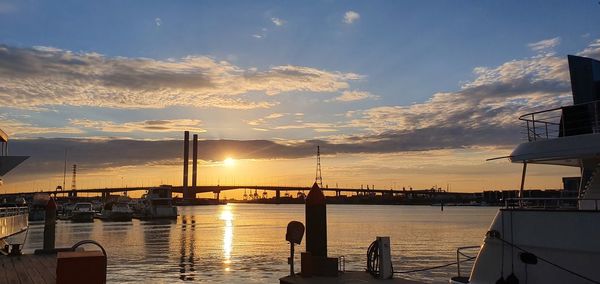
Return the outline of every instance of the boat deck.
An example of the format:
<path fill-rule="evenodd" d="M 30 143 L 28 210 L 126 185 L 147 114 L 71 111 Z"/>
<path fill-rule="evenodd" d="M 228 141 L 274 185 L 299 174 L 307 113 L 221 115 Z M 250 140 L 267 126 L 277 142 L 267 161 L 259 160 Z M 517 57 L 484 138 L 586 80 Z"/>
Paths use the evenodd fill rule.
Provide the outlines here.
<path fill-rule="evenodd" d="M 280 278 L 280 284 L 332 284 L 355 283 L 375 283 L 398 284 L 422 284 L 422 282 L 399 278 L 387 279 L 388 280 L 377 279 L 368 273 L 364 272 L 344 272 L 340 273 L 338 277 L 312 277 L 304 278 L 300 276 L 293 277 L 289 276 Z"/>
<path fill-rule="evenodd" d="M 56 267 L 57 263 L 56 254 L 51 254 L 49 255 L 32 255 L 10 256 L 0 256 L 0 283 L 18 284 L 25 283 L 44 283 L 51 284 L 56 283 Z"/>

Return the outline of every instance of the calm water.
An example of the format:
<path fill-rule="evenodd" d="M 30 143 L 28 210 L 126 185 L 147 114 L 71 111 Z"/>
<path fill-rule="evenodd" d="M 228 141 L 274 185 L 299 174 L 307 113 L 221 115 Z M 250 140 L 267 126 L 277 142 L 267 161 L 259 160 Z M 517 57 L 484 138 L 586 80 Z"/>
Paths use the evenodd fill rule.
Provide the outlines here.
<path fill-rule="evenodd" d="M 230 283 L 278 283 L 278 278 L 290 273 L 286 258 L 289 254 L 289 244 L 284 240 L 287 223 L 292 220 L 304 221 L 304 205 L 293 205 L 230 204 L 218 206 L 180 207 L 178 220 L 156 222 L 150 221 L 114 222 L 72 223 L 60 220 L 57 225 L 57 246 L 70 246 L 79 240 L 90 239 L 98 241 L 106 248 L 108 255 L 108 280 L 112 283 L 157 283 L 183 281 Z M 456 247 L 480 244 L 496 212 L 497 208 L 479 207 L 446 207 L 442 213 L 438 207 L 418 206 L 332 205 L 328 205 L 328 252 L 330 256 L 346 256 L 346 270 L 363 270 L 366 265 L 366 249 L 376 236 L 391 236 L 392 255 L 395 271 L 427 267 L 454 261 Z M 456 275 L 456 266 L 445 269 L 405 275 L 405 277 L 433 282 L 446 282 L 448 277 Z M 25 249 L 41 248 L 43 224 L 35 224 L 30 228 Z M 296 270 L 299 271 L 299 252 L 304 250 L 304 239 L 302 246 L 296 250 Z"/>

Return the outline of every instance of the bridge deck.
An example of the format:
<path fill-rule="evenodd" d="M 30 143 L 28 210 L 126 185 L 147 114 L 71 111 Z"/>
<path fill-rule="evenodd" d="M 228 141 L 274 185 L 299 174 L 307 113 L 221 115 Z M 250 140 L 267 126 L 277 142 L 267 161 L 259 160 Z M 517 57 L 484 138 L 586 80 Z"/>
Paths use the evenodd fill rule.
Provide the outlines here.
<path fill-rule="evenodd" d="M 56 255 L 22 255 L 20 256 L 0 256 L 0 283 L 12 283 L 17 284 L 42 283 L 51 284 L 56 283 L 56 266 L 57 264 Z"/>

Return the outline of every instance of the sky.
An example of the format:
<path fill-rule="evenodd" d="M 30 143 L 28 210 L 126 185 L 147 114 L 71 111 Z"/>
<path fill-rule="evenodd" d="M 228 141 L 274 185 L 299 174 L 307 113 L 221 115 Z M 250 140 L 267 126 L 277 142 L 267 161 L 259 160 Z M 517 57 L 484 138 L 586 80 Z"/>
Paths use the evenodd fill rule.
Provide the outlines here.
<path fill-rule="evenodd" d="M 309 185 L 314 181 L 316 145 L 321 145 L 324 184 L 354 187 L 370 184 L 380 188 L 427 188 L 437 186 L 457 191 L 518 188 L 521 167 L 504 160 L 485 162 L 489 158 L 507 156 L 523 139 L 517 118 L 521 114 L 572 103 L 566 57 L 569 53 L 600 59 L 600 5 L 595 1 L 142 1 L 0 1 L 0 127 L 11 135 L 10 154 L 32 156 L 22 165 L 6 176 L 0 191 L 9 192 L 53 189 L 63 182 L 64 151 L 68 149 L 68 164 L 78 164 L 78 188 L 151 185 L 160 183 L 181 184 L 182 133 L 185 129 L 200 136 L 200 184 L 256 184 Z M 561 177 L 577 175 L 577 169 L 531 166 L 527 188 L 561 188 Z M 222 163 L 228 157 L 236 163 Z"/>

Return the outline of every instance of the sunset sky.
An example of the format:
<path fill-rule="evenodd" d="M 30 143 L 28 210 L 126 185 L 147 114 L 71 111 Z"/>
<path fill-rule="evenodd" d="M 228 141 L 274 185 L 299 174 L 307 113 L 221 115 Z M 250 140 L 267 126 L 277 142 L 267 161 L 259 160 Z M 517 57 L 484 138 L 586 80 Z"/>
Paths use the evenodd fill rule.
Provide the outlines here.
<path fill-rule="evenodd" d="M 435 185 L 455 191 L 518 188 L 521 167 L 504 160 L 485 162 L 487 158 L 506 156 L 523 139 L 517 118 L 521 114 L 572 103 L 566 57 L 569 53 L 600 59 L 600 6 L 597 1 L 146 1 L 0 1 L 0 127 L 11 135 L 10 154 L 32 157 L 4 178 L 1 193 L 53 189 L 62 182 L 64 150 L 69 149 L 68 164 L 79 165 L 78 188 L 146 185 L 164 183 L 181 185 L 182 138 L 184 129 L 200 135 L 200 184 L 267 184 L 308 186 L 314 181 L 316 144 L 322 146 L 323 184 L 356 187 L 372 183 L 379 188 L 429 188 Z M 532 166 L 527 188 L 560 188 L 562 176 L 577 175 L 578 169 Z M 222 163 L 229 156 L 235 163 Z M 70 186 L 70 172 L 65 183 Z"/>

